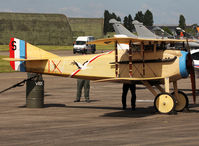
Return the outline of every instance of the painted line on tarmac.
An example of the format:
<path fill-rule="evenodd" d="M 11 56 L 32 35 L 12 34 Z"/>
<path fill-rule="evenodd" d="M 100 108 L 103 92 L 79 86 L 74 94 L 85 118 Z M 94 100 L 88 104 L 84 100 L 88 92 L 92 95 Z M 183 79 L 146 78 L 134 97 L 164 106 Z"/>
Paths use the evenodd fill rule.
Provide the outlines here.
<path fill-rule="evenodd" d="M 141 102 L 142 103 L 147 102 L 151 103 L 155 101 L 153 100 L 136 100 L 136 102 Z"/>

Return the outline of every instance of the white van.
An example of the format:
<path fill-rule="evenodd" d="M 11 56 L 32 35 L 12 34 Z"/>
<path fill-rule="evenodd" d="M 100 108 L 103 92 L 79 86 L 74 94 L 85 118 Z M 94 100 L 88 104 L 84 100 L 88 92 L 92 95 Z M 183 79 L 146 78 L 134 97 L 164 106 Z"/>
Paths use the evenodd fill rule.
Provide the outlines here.
<path fill-rule="evenodd" d="M 76 40 L 73 45 L 73 51 L 74 55 L 76 53 L 88 54 L 86 53 L 92 53 L 94 54 L 96 50 L 96 45 L 92 44 L 88 44 L 86 43 L 94 40 L 94 37 L 92 36 L 79 36 Z"/>

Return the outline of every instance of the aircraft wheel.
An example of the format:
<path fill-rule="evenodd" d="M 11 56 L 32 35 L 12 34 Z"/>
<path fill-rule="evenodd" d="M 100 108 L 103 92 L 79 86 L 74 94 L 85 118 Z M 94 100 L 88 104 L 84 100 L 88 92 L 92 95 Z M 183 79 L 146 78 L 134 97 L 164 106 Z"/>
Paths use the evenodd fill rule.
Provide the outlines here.
<path fill-rule="evenodd" d="M 186 108 L 187 108 L 189 104 L 189 101 L 187 96 L 184 92 L 180 91 L 178 91 L 178 97 L 176 97 L 174 96 L 174 92 L 172 93 L 171 94 L 175 97 L 176 101 L 176 105 L 175 110 L 179 112 L 179 111 L 183 111 L 185 107 Z"/>
<path fill-rule="evenodd" d="M 161 93 L 157 95 L 154 101 L 154 105 L 156 109 L 157 110 L 161 113 L 169 113 L 173 111 L 175 109 L 176 103 L 175 99 L 171 94 L 167 93 Z"/>

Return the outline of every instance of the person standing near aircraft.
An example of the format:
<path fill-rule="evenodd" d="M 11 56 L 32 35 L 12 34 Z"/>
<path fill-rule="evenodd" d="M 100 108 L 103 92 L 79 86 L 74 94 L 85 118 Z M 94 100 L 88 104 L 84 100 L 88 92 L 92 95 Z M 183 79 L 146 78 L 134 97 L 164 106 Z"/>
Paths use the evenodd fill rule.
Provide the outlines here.
<path fill-rule="evenodd" d="M 77 96 L 75 101 L 73 102 L 80 102 L 80 100 L 82 92 L 82 88 L 84 87 L 84 92 L 85 100 L 86 102 L 90 102 L 89 98 L 90 84 L 90 80 L 78 79 L 77 80 Z"/>
<path fill-rule="evenodd" d="M 77 79 L 77 91 L 76 100 L 73 101 L 76 102 L 80 102 L 80 100 L 82 93 L 82 89 L 84 86 L 84 92 L 85 100 L 86 102 L 90 102 L 89 98 L 90 86 L 90 80 L 81 79 Z M 79 69 L 82 68 L 82 65 L 81 65 L 74 61 L 73 64 L 77 65 Z M 86 52 L 82 53 L 84 54 L 85 53 L 86 55 Z"/>
<path fill-rule="evenodd" d="M 122 102 L 124 111 L 126 108 L 126 97 L 129 89 L 130 87 L 131 95 L 132 95 L 131 99 L 131 103 L 132 111 L 134 111 L 136 106 L 135 102 L 136 104 L 136 84 L 132 83 L 131 84 L 125 83 L 123 85 Z"/>

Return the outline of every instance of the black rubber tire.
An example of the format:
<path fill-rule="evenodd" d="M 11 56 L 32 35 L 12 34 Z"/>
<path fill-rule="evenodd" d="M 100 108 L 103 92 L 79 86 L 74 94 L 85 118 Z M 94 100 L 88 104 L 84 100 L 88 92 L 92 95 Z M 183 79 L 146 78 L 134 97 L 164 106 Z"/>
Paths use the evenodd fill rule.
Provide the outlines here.
<path fill-rule="evenodd" d="M 178 95 L 179 94 L 183 95 L 184 99 L 185 103 L 186 102 L 184 105 L 185 106 L 180 109 L 174 109 L 178 112 L 180 112 L 183 111 L 186 107 L 187 109 L 189 105 L 189 101 L 187 96 L 184 92 L 180 91 L 178 91 Z M 178 105 L 178 101 L 176 98 L 176 108 Z M 175 99 L 174 92 L 173 92 L 170 94 L 174 96 Z"/>

